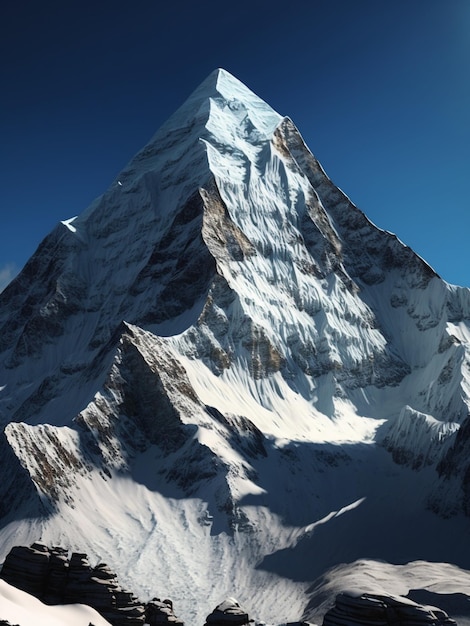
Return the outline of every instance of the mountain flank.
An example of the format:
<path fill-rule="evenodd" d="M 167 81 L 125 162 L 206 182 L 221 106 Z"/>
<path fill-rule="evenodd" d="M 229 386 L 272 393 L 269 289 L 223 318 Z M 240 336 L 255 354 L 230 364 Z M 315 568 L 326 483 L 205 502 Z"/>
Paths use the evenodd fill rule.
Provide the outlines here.
<path fill-rule="evenodd" d="M 300 620 L 320 622 L 340 592 L 353 590 L 356 595 L 405 597 L 412 591 L 467 595 L 470 573 L 468 530 L 470 365 L 470 290 L 446 283 L 398 237 L 374 224 L 330 179 L 290 118 L 280 114 L 224 69 L 213 71 L 116 176 L 109 188 L 80 215 L 57 224 L 19 274 L 0 295 L 0 562 L 18 545 L 65 546 L 97 563 L 105 562 L 138 597 L 152 597 L 154 588 L 164 597 L 176 597 L 182 621 L 204 623 L 208 608 L 232 596 L 258 613 L 252 619 L 277 624 Z"/>

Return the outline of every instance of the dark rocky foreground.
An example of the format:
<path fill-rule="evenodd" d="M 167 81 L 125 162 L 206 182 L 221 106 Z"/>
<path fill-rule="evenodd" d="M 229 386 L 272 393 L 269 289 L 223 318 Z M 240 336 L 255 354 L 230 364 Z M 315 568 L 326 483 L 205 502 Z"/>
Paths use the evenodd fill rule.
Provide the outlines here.
<path fill-rule="evenodd" d="M 81 603 L 92 607 L 114 626 L 140 626 L 147 624 L 154 626 L 168 624 L 175 626 L 183 626 L 183 622 L 175 616 L 171 600 L 154 598 L 149 602 L 143 602 L 130 592 L 120 586 L 116 576 L 106 564 L 100 564 L 91 568 L 86 554 L 73 552 L 69 557 L 69 551 L 59 547 L 49 548 L 41 543 L 34 543 L 29 547 L 17 546 L 12 549 L 6 558 L 0 573 L 0 577 L 8 583 L 30 594 L 49 605 Z"/>
<path fill-rule="evenodd" d="M 433 606 L 422 605 L 400 596 L 368 594 L 357 595 L 342 593 L 336 597 L 335 606 L 324 615 L 323 626 L 390 626 L 394 625 L 419 626 L 456 626 L 456 622 L 452 619 L 442 610 Z"/>
<path fill-rule="evenodd" d="M 183 622 L 176 617 L 171 600 L 154 598 L 149 602 L 143 602 L 130 592 L 120 586 L 116 576 L 107 565 L 101 563 L 94 567 L 89 564 L 86 554 L 73 552 L 69 556 L 69 551 L 59 547 L 50 548 L 38 542 L 28 547 L 16 546 L 9 553 L 0 572 L 0 577 L 8 583 L 34 596 L 49 605 L 80 603 L 89 605 L 114 626 L 166 626 L 184 626 Z M 336 598 L 335 605 L 324 615 L 323 626 L 458 626 L 445 611 L 436 607 L 418 603 L 400 596 L 368 594 L 355 594 L 341 593 Z M 233 598 L 227 598 L 207 616 L 205 626 L 244 626 L 253 622 L 244 608 Z M 315 626 L 304 622 L 297 622 L 286 626 Z M 0 618 L 0 626 L 14 626 Z"/>

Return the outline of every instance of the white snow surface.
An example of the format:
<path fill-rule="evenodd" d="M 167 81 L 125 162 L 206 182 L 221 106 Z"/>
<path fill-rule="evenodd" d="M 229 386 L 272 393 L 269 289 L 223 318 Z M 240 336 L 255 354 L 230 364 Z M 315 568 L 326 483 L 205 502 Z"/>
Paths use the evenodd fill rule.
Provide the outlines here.
<path fill-rule="evenodd" d="M 271 623 L 321 618 L 338 592 L 350 587 L 406 595 L 410 589 L 428 589 L 438 593 L 467 593 L 470 564 L 468 525 L 459 508 L 460 485 L 453 490 L 449 508 L 460 512 L 447 520 L 428 510 L 427 496 L 440 480 L 434 466 L 453 443 L 470 405 L 470 291 L 446 284 L 395 237 L 371 224 L 330 181 L 290 123 L 224 69 L 213 72 L 117 177 L 111 188 L 78 217 L 63 221 L 51 235 L 51 255 L 61 267 L 51 283 L 31 283 L 40 300 L 22 335 L 8 310 L 0 320 L 7 341 L 0 355 L 0 414 L 9 448 L 18 464 L 9 494 L 14 501 L 15 480 L 29 476 L 33 487 L 19 508 L 5 514 L 0 531 L 0 561 L 13 545 L 27 545 L 37 540 L 89 553 L 91 560 L 108 562 L 123 584 L 143 599 L 172 597 L 178 618 L 199 624 L 225 597 L 235 596 L 255 619 Z M 396 465 L 382 441 L 406 454 L 409 465 Z M 154 421 L 142 424 L 132 410 L 156 407 Z M 45 503 L 53 493 L 53 505 L 41 516 L 34 497 Z M 196 268 L 188 281 L 177 282 L 195 258 Z M 69 624 L 79 624 L 80 610 L 71 609 Z M 174 432 L 184 442 L 178 447 L 167 444 Z M 428 460 L 415 471 L 409 466 L 420 457 Z M 14 313 L 20 316 L 23 304 L 13 300 Z M 49 624 L 63 623 L 51 613 Z M 142 431 L 154 438 L 143 443 Z"/>
<path fill-rule="evenodd" d="M 109 626 L 109 622 L 104 619 L 93 609 L 88 606 L 80 604 L 61 606 L 47 606 L 32 596 L 12 586 L 0 579 L 0 619 L 9 621 L 12 625 L 27 626 L 88 626 L 92 622 L 96 626 Z"/>

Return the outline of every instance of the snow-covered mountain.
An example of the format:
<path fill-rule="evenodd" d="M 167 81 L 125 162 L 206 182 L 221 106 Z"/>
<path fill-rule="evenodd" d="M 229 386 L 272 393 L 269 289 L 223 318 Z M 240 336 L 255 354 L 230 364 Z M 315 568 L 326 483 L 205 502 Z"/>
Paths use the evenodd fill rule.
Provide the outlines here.
<path fill-rule="evenodd" d="M 0 561 L 12 546 L 40 540 L 82 550 L 111 564 L 123 582 L 142 595 L 171 595 L 181 618 L 202 624 L 205 615 L 227 595 L 235 595 L 261 619 L 277 623 L 322 615 L 346 583 L 370 592 L 408 593 L 415 583 L 439 593 L 461 592 L 470 583 L 468 529 L 470 477 L 470 290 L 449 285 L 396 236 L 375 226 L 327 176 L 290 119 L 279 115 L 227 71 L 214 71 L 118 175 L 110 188 L 79 216 L 59 223 L 0 297 L 0 418 L 4 432 L 1 439 Z"/>

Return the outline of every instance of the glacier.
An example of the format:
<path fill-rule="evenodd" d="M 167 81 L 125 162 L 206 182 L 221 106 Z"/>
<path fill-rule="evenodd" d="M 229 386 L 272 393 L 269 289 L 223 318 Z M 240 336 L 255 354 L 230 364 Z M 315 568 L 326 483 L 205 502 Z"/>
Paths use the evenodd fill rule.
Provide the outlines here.
<path fill-rule="evenodd" d="M 470 562 L 468 547 L 469 403 L 470 290 L 444 282 L 431 267 L 393 234 L 379 228 L 331 181 L 289 117 L 282 116 L 227 71 L 219 69 L 210 74 L 120 173 L 107 191 L 79 216 L 63 220 L 45 239 L 17 277 L 0 295 L 0 405 L 1 437 L 0 561 L 12 546 L 40 540 L 81 550 L 112 565 L 122 582 L 141 595 L 172 596 L 178 616 L 199 623 L 225 597 L 235 595 L 257 618 L 273 623 L 320 618 L 352 577 L 362 592 L 404 594 L 416 587 L 449 594 L 449 567 L 456 593 L 468 589 Z"/>

